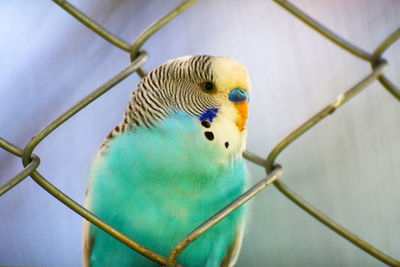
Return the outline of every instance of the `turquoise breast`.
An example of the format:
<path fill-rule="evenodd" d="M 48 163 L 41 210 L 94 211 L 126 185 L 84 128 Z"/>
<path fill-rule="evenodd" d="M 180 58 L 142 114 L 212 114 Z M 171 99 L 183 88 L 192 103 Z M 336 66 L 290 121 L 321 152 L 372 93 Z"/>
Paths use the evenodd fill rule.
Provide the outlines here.
<path fill-rule="evenodd" d="M 224 164 L 215 144 L 205 138 L 199 119 L 184 113 L 177 113 L 150 129 L 137 127 L 133 131 L 118 135 L 111 140 L 105 153 L 98 155 L 91 171 L 90 189 L 87 198 L 89 207 L 96 215 L 136 241 L 166 257 L 177 243 L 198 226 L 243 193 L 247 174 L 242 157 L 232 164 Z M 243 211 L 241 207 L 192 243 L 177 260 L 184 266 L 218 266 L 235 238 L 238 227 L 243 218 Z M 93 266 L 159 266 L 121 243 L 91 224 L 91 233 L 94 237 L 91 259 Z"/>

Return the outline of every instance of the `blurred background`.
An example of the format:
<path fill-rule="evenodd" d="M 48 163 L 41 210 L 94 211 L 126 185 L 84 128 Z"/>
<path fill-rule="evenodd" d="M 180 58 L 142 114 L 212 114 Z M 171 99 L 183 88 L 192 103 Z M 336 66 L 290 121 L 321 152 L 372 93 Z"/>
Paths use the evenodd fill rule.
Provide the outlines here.
<path fill-rule="evenodd" d="M 207 54 L 233 57 L 247 67 L 252 80 L 252 91 L 250 107 L 248 149 L 263 157 L 286 135 L 369 73 L 370 65 L 336 46 L 308 27 L 272 1 L 218 1 L 204 0 L 197 3 L 175 19 L 147 41 L 143 48 L 149 53 L 149 60 L 143 67 L 148 71 L 170 59 L 189 54 Z M 393 257 L 400 259 L 400 103 L 378 83 L 374 83 L 287 148 L 276 160 L 284 166 L 283 180 L 308 201 L 356 234 Z M 78 101 L 129 64 L 129 55 L 96 35 L 51 1 L 1 1 L 0 9 L 0 136 L 23 148 L 35 134 Z M 385 266 L 380 262 L 368 255 L 318 222 L 271 186 L 248 203 L 252 210 L 238 266 Z M 0 198 L 0 265 L 59 266 L 82 266 L 82 218 L 63 205 L 40 187 L 32 179 L 28 178 Z M 121 121 L 131 93 L 140 79 L 134 74 L 51 133 L 33 152 L 41 157 L 40 173 L 77 202 L 83 204 L 90 165 L 97 150 L 107 134 Z M 301 0 L 292 2 L 350 42 L 371 53 L 383 39 L 400 26 L 400 1 L 346 0 Z M 84 1 L 70 0 L 73 4 L 111 32 L 130 42 L 147 26 L 180 3 L 179 1 L 146 0 L 126 1 Z M 4 183 L 23 168 L 20 159 L 0 149 L 0 185 Z M 390 62 L 386 75 L 400 87 L 400 40 L 383 55 Z M 265 176 L 264 169 L 249 163 L 254 183 Z"/>

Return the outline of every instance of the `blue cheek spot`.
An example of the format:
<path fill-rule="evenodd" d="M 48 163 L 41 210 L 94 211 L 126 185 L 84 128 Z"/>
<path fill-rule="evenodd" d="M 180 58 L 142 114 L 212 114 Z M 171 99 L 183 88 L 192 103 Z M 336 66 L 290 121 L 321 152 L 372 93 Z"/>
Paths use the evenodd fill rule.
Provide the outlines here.
<path fill-rule="evenodd" d="M 241 103 L 247 101 L 248 101 L 249 97 L 247 92 L 244 90 L 239 88 L 235 88 L 237 89 L 232 90 L 230 94 L 229 95 L 229 100 L 232 102 L 237 103 Z"/>
<path fill-rule="evenodd" d="M 217 117 L 218 109 L 219 108 L 211 108 L 210 110 L 210 108 L 206 110 L 206 112 L 201 115 L 199 119 L 200 119 L 201 122 L 208 120 L 210 121 L 208 122 L 212 122 L 215 117 Z"/>

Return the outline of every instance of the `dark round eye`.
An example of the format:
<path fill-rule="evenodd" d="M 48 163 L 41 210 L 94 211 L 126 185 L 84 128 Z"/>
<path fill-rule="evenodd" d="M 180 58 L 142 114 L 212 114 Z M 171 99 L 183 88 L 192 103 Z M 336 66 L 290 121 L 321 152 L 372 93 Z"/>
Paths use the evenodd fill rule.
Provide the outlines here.
<path fill-rule="evenodd" d="M 209 82 L 205 82 L 203 85 L 204 90 L 207 92 L 212 92 L 214 90 L 214 86 L 213 83 Z"/>

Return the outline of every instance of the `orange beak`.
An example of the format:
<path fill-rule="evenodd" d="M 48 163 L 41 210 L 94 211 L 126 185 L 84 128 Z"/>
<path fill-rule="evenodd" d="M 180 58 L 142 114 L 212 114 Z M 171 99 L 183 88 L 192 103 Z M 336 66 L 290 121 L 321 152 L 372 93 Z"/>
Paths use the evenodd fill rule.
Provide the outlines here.
<path fill-rule="evenodd" d="M 238 121 L 237 119 L 236 124 L 240 132 L 244 130 L 242 129 L 245 129 L 247 121 L 248 115 L 248 103 L 246 100 L 245 102 L 239 103 L 235 103 L 235 106 L 238 112 L 239 116 Z"/>

